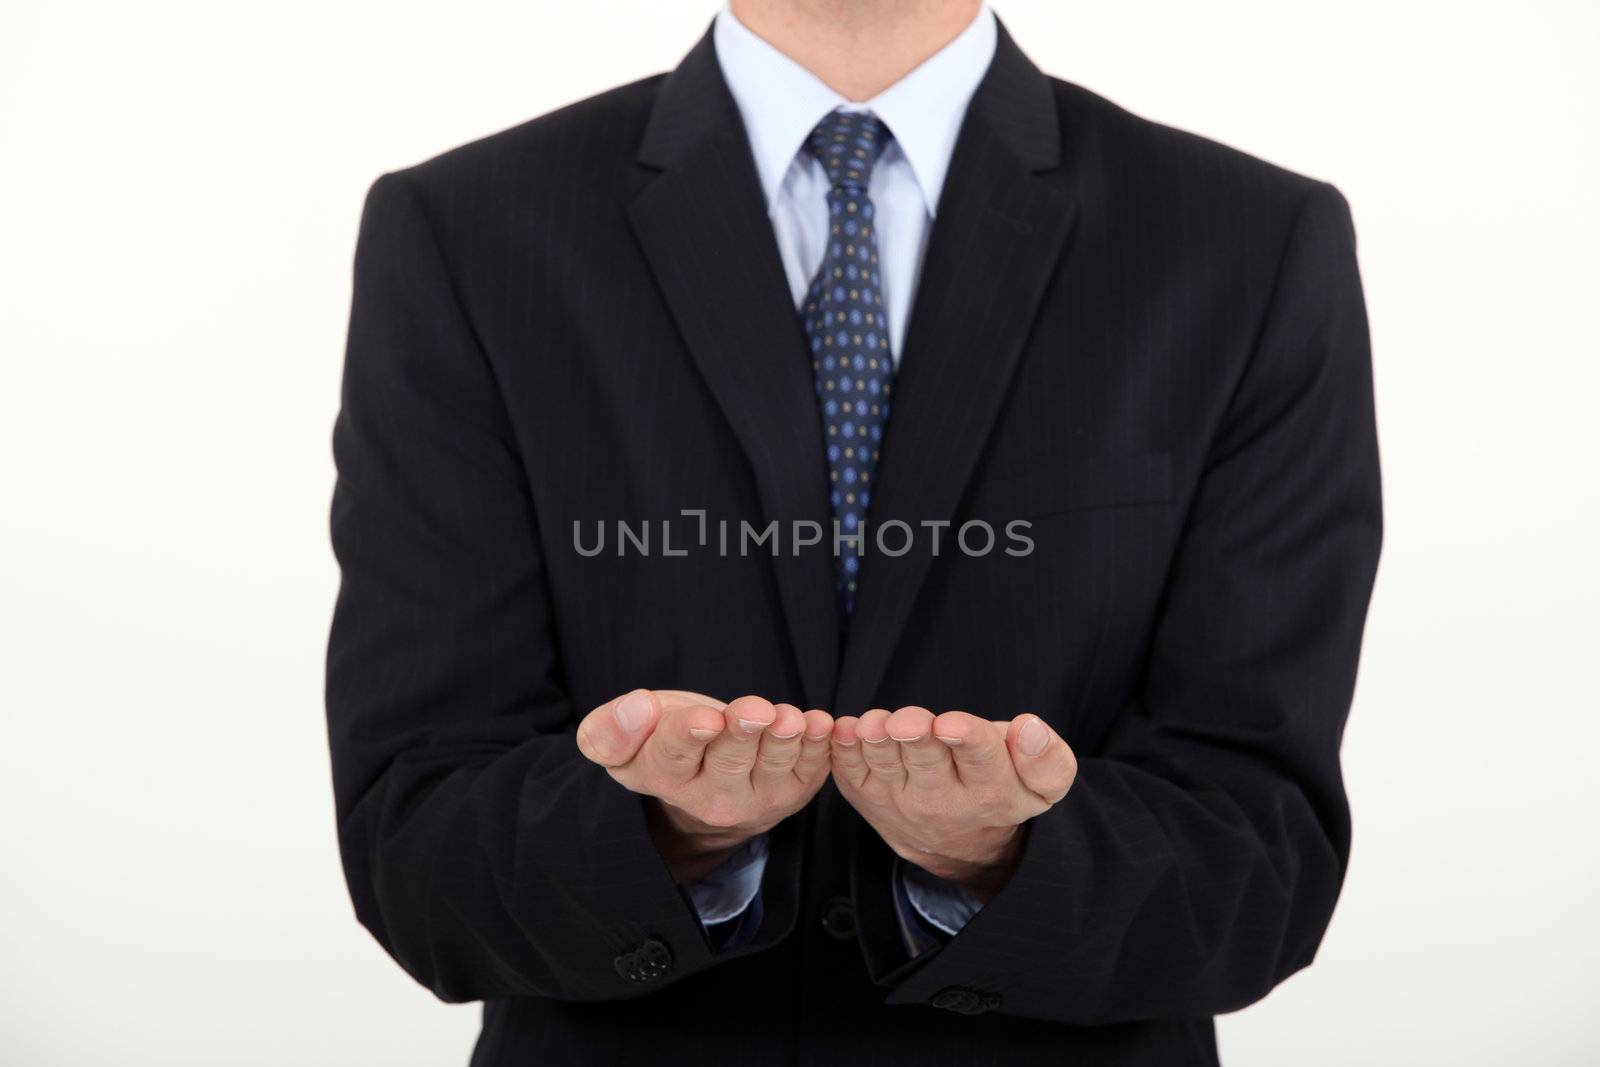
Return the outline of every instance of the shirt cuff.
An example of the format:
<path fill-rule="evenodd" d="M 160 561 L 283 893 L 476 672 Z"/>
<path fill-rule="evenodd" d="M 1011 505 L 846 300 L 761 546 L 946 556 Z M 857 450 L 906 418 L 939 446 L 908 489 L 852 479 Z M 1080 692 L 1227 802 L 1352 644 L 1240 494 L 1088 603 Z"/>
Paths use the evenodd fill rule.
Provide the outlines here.
<path fill-rule="evenodd" d="M 759 892 L 768 856 L 767 834 L 760 834 L 748 840 L 699 881 L 687 888 L 688 896 L 703 926 L 712 926 L 736 918 L 747 910 Z"/>
<path fill-rule="evenodd" d="M 915 865 L 897 859 L 895 866 L 897 907 L 902 913 L 901 924 L 908 946 L 915 955 L 957 934 L 983 906 L 977 897 L 958 883 L 938 877 Z M 901 896 L 909 910 L 901 904 Z"/>

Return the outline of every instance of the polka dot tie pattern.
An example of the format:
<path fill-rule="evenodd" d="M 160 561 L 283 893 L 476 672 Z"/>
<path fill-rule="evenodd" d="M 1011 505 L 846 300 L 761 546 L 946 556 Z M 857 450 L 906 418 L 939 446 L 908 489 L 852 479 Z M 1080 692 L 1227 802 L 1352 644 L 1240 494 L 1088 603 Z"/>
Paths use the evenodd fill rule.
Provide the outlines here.
<path fill-rule="evenodd" d="M 874 207 L 868 193 L 871 172 L 889 139 L 887 127 L 871 113 L 835 111 L 820 122 L 810 135 L 806 147 L 822 164 L 832 185 L 828 193 L 829 231 L 821 264 L 805 298 L 801 316 L 811 352 L 824 429 L 833 514 L 838 527 L 837 580 L 842 612 L 848 615 L 853 609 L 862 560 L 865 518 L 873 494 L 882 438 L 889 412 L 893 367 L 881 281 Z"/>

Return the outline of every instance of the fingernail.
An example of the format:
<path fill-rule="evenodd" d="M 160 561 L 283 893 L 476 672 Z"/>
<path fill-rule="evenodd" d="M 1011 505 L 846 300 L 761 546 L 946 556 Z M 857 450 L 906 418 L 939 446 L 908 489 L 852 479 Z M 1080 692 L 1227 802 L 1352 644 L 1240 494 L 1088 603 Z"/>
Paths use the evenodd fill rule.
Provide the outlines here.
<path fill-rule="evenodd" d="M 900 737 L 889 735 L 892 739 L 900 743 L 915 743 L 921 741 L 926 736 L 921 734 L 908 737 Z"/>
<path fill-rule="evenodd" d="M 854 740 L 848 740 L 848 741 L 838 737 L 833 737 L 833 743 L 841 747 L 855 747 L 857 742 Z"/>
<path fill-rule="evenodd" d="M 718 732 L 717 730 L 700 728 L 690 728 L 689 732 L 694 739 L 701 740 L 706 740 L 714 737 Z"/>
<path fill-rule="evenodd" d="M 771 735 L 778 740 L 790 740 L 799 736 L 802 731 L 796 731 L 786 734 L 780 734 L 775 732 Z"/>
<path fill-rule="evenodd" d="M 1034 716 L 1026 723 L 1019 733 L 1019 746 L 1025 755 L 1032 757 L 1042 754 L 1048 746 L 1050 741 L 1050 731 L 1040 718 Z"/>
<path fill-rule="evenodd" d="M 762 722 L 740 718 L 737 720 L 741 730 L 747 733 L 756 733 L 765 729 L 768 724 Z"/>
<path fill-rule="evenodd" d="M 963 739 L 958 737 L 949 737 L 935 734 L 935 737 L 946 744 L 953 746 L 958 746 L 964 743 Z"/>
<path fill-rule="evenodd" d="M 869 744 L 881 744 L 889 740 L 888 735 L 878 738 L 871 738 L 863 737 L 860 739 Z"/>
<path fill-rule="evenodd" d="M 636 691 L 621 698 L 614 707 L 614 716 L 619 726 L 626 732 L 630 733 L 638 730 L 644 726 L 648 720 L 652 707 L 652 699 L 647 692 Z"/>

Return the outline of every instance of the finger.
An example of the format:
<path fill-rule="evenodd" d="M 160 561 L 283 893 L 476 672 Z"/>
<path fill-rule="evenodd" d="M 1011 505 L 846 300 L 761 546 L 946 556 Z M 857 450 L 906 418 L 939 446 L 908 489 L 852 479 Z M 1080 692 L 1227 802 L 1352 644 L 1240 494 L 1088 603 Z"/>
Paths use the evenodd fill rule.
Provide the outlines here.
<path fill-rule="evenodd" d="M 604 767 L 615 768 L 631 762 L 659 717 L 658 702 L 649 690 L 636 689 L 594 709 L 580 722 L 577 731 L 577 745 L 585 757 Z"/>
<path fill-rule="evenodd" d="M 964 785 L 972 786 L 1001 784 L 1014 778 L 1015 772 L 1006 744 L 1004 723 L 998 724 L 966 712 L 950 711 L 937 716 L 933 728 L 934 736 L 949 749 L 953 755 L 955 772 Z"/>
<path fill-rule="evenodd" d="M 802 749 L 805 720 L 798 708 L 788 704 L 775 705 L 775 719 L 759 736 L 757 755 L 752 775 L 753 782 L 762 787 L 788 787 L 791 783 L 791 776 Z"/>
<path fill-rule="evenodd" d="M 1018 777 L 1027 788 L 1048 804 L 1055 804 L 1066 795 L 1075 778 L 1077 767 L 1075 756 L 1064 740 L 1037 715 L 1024 715 L 1012 721 L 1007 736 L 1007 742 Z"/>
<path fill-rule="evenodd" d="M 731 788 L 748 786 L 765 729 L 777 718 L 776 708 L 769 702 L 757 696 L 745 696 L 730 703 L 724 712 L 726 728 L 708 746 L 703 763 L 704 774 L 712 784 Z"/>
<path fill-rule="evenodd" d="M 834 720 L 830 748 L 831 767 L 835 777 L 851 787 L 858 788 L 864 784 L 869 772 L 858 735 L 859 719 L 854 716 L 844 716 Z"/>
<path fill-rule="evenodd" d="M 818 784 L 829 770 L 830 742 L 834 726 L 831 715 L 821 710 L 811 710 L 803 714 L 803 730 L 801 751 L 793 772 L 800 780 L 808 785 Z"/>
<path fill-rule="evenodd" d="M 906 774 L 900 755 L 899 746 L 890 739 L 886 728 L 891 713 L 882 709 L 873 709 L 866 712 L 861 718 L 857 733 L 863 743 L 862 750 L 863 756 L 871 773 L 870 777 L 881 781 L 885 785 L 896 788 L 905 784 Z"/>
<path fill-rule="evenodd" d="M 642 747 L 637 759 L 651 782 L 678 784 L 689 781 L 700 772 L 706 748 L 725 728 L 724 714 L 717 709 L 705 705 L 669 706 L 662 709 L 656 728 Z"/>
<path fill-rule="evenodd" d="M 959 786 L 950 749 L 933 737 L 934 714 L 925 708 L 912 706 L 898 709 L 890 717 L 886 725 L 888 735 L 899 744 L 901 762 L 905 769 L 908 788 L 940 790 Z"/>

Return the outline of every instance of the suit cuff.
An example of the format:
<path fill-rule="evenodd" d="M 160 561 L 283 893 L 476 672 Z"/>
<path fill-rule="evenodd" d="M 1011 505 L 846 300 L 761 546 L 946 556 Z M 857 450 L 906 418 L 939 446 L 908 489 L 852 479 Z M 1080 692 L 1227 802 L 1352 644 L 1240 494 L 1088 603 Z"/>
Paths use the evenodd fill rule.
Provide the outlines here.
<path fill-rule="evenodd" d="M 690 900 L 702 924 L 708 927 L 728 922 L 745 913 L 759 893 L 769 853 L 769 843 L 766 833 L 749 839 L 714 869 L 686 890 Z"/>
<path fill-rule="evenodd" d="M 955 936 L 982 907 L 982 901 L 960 884 L 934 875 L 915 865 L 899 861 L 897 875 L 909 904 L 922 919 L 944 934 Z"/>
<path fill-rule="evenodd" d="M 895 911 L 902 938 L 910 955 L 914 958 L 943 944 L 958 933 L 982 906 L 981 901 L 959 884 L 939 877 L 897 858 L 894 865 L 893 884 Z"/>

